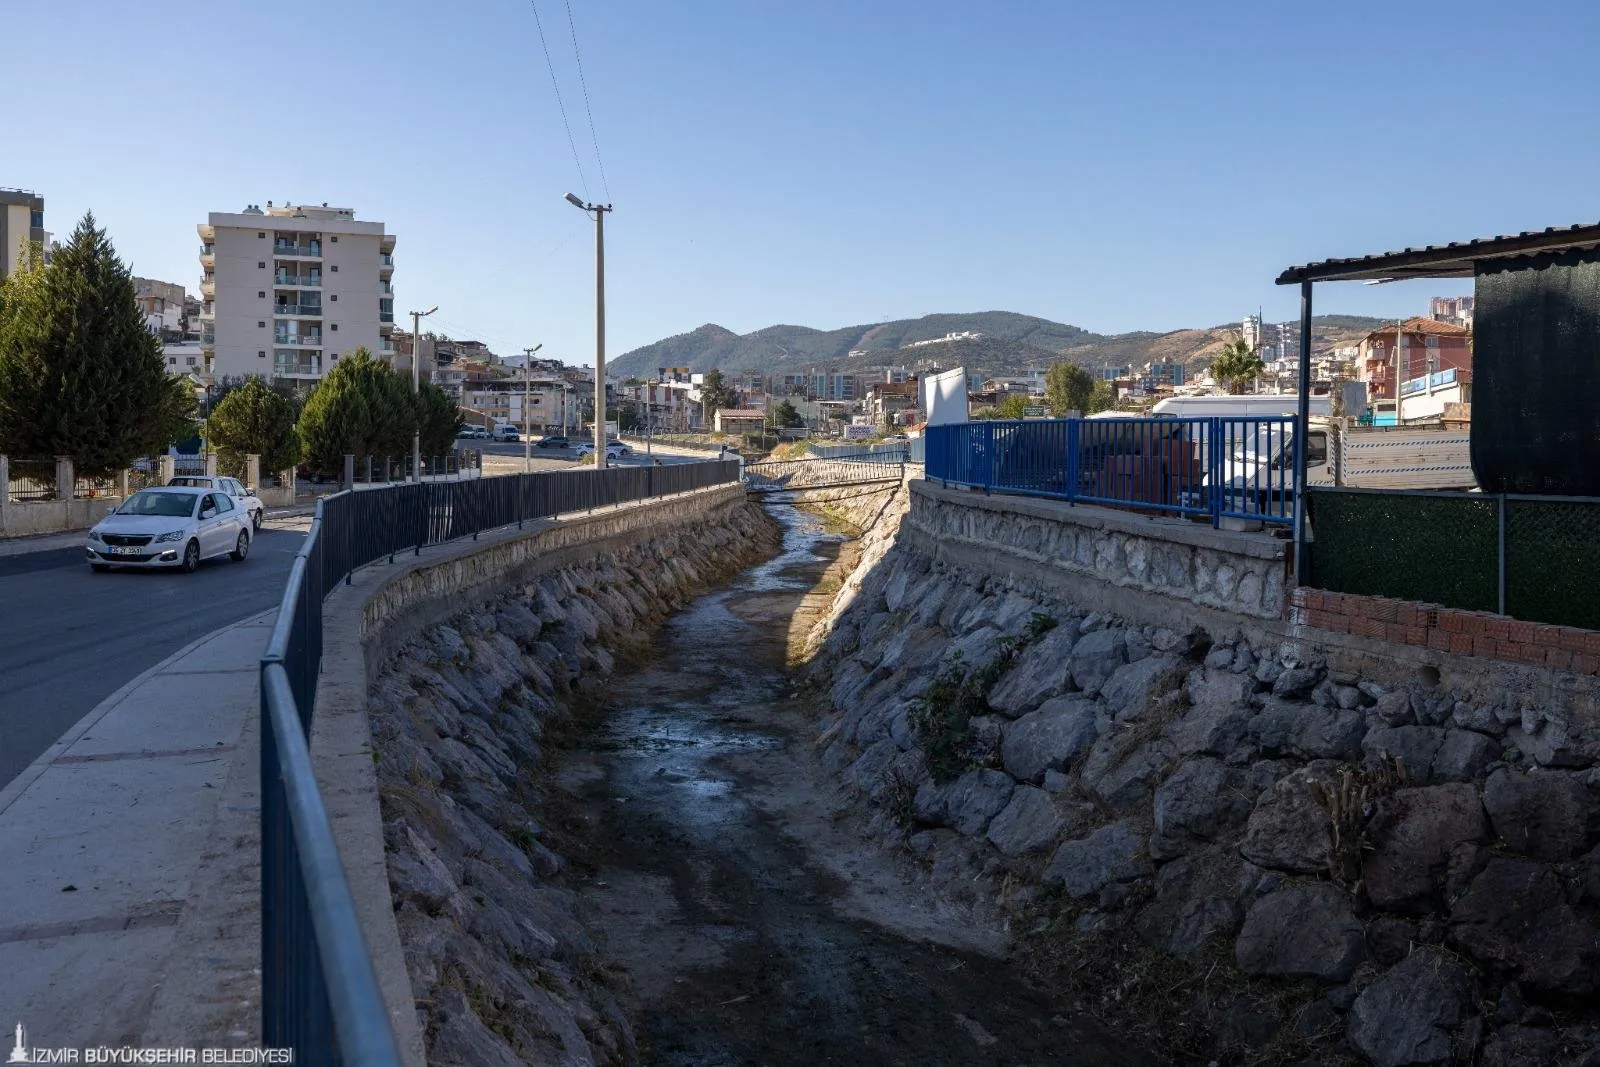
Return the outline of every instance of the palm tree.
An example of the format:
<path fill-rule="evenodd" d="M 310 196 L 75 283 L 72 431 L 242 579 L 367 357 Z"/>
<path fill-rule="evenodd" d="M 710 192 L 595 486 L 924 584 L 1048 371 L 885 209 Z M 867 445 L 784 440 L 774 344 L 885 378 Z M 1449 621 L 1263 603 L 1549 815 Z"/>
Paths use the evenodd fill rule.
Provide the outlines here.
<path fill-rule="evenodd" d="M 1210 370 L 1214 379 L 1226 385 L 1230 394 L 1242 393 L 1245 383 L 1252 381 L 1264 370 L 1264 363 L 1256 352 L 1241 336 L 1228 343 L 1213 361 Z"/>

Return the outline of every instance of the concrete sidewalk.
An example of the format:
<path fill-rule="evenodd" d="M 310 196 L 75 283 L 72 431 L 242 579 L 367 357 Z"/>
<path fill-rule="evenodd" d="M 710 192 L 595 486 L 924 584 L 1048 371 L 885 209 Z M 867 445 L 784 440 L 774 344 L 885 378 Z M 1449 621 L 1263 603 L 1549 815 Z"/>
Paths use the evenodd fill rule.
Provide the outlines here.
<path fill-rule="evenodd" d="M 34 1046 L 249 1044 L 259 1039 L 258 765 L 258 665 L 276 610 L 214 632 L 162 662 L 101 703 L 0 793 L 0 1016 L 23 1022 Z"/>

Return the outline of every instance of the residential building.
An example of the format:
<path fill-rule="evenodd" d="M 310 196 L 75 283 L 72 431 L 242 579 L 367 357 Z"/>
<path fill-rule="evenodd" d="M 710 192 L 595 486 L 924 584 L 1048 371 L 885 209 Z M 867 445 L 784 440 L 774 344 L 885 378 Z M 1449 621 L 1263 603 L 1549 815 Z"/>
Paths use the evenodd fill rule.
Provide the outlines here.
<path fill-rule="evenodd" d="M 543 378 L 525 382 L 519 376 L 475 381 L 462 385 L 461 405 L 485 416 L 490 424 L 509 423 L 519 428 L 526 426 L 534 431 L 551 432 L 576 428 L 579 406 L 567 384 L 559 379 Z"/>
<path fill-rule="evenodd" d="M 198 343 L 184 342 L 168 342 L 163 345 L 162 354 L 165 361 L 167 373 L 174 376 L 185 374 L 202 374 L 204 370 L 204 350 Z"/>
<path fill-rule="evenodd" d="M 339 358 L 363 346 L 378 356 L 392 355 L 394 235 L 385 233 L 382 222 L 356 220 L 353 209 L 306 205 L 274 205 L 270 200 L 264 210 L 255 204 L 238 213 L 212 213 L 198 229 L 201 240 L 202 345 L 206 348 L 207 371 L 216 377 L 251 375 L 306 382 L 319 380 Z"/>
<path fill-rule="evenodd" d="M 175 340 L 181 339 L 184 331 L 185 313 L 187 295 L 183 286 L 179 284 L 137 277 L 133 277 L 135 295 L 144 317 L 147 330 L 158 336 Z"/>
<path fill-rule="evenodd" d="M 1465 327 L 1421 317 L 1414 317 L 1396 325 L 1372 331 L 1360 343 L 1356 361 L 1357 379 L 1367 383 L 1371 400 L 1393 400 L 1395 396 L 1397 355 L 1400 379 L 1407 382 L 1449 369 L 1457 371 L 1452 383 L 1470 383 L 1472 376 L 1472 354 L 1469 333 Z"/>
<path fill-rule="evenodd" d="M 766 422 L 766 413 L 763 409 L 745 408 L 718 409 L 714 414 L 714 432 L 730 434 L 759 433 L 763 432 Z"/>
<path fill-rule="evenodd" d="M 881 425 L 887 415 L 897 416 L 905 412 L 915 413 L 920 399 L 920 381 L 913 378 L 904 382 L 878 382 L 870 387 L 866 400 L 867 411 L 874 425 Z"/>
<path fill-rule="evenodd" d="M 1453 323 L 1469 330 L 1472 328 L 1475 305 L 1475 296 L 1468 295 L 1452 297 L 1430 297 L 1428 317 L 1438 321 Z"/>
<path fill-rule="evenodd" d="M 903 345 L 901 349 L 909 349 L 954 342 L 964 340 L 978 340 L 984 336 L 981 332 L 975 331 L 948 332 L 944 337 L 913 342 Z"/>
<path fill-rule="evenodd" d="M 0 279 L 9 275 L 23 257 L 28 245 L 36 246 L 42 251 L 49 247 L 51 235 L 44 230 L 44 201 L 42 196 L 27 190 L 0 187 Z"/>
<path fill-rule="evenodd" d="M 617 386 L 613 392 L 619 403 L 629 407 L 657 433 L 686 432 L 699 423 L 700 411 L 698 392 L 686 382 L 650 382 L 641 384 Z"/>

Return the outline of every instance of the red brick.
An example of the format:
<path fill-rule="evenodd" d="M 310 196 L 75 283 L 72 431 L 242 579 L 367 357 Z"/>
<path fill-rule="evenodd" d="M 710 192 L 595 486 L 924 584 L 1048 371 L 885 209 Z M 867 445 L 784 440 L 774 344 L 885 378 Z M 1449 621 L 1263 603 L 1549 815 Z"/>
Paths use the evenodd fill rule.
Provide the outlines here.
<path fill-rule="evenodd" d="M 1559 642 L 1558 647 L 1570 652 L 1579 653 L 1587 651 L 1585 642 L 1590 632 L 1578 628 L 1570 627 L 1561 627 L 1559 634 Z"/>
<path fill-rule="evenodd" d="M 1496 616 L 1486 619 L 1483 631 L 1484 635 L 1501 641 L 1509 639 L 1511 620 L 1501 616 Z"/>
<path fill-rule="evenodd" d="M 1308 626 L 1320 629 L 1329 629 L 1328 623 L 1331 617 L 1326 611 L 1319 608 L 1315 608 L 1304 611 L 1303 616 L 1303 623 Z"/>
<path fill-rule="evenodd" d="M 1569 651 L 1559 648 L 1545 648 L 1545 665 L 1551 668 L 1565 670 L 1570 668 L 1573 654 Z"/>
<path fill-rule="evenodd" d="M 1473 645 L 1472 654 L 1477 657 L 1494 658 L 1498 656 L 1498 645 L 1494 638 L 1480 635 L 1473 638 Z"/>
<path fill-rule="evenodd" d="M 1600 632 L 1586 630 L 1584 633 L 1584 643 L 1583 652 L 1592 655 L 1600 655 Z"/>
<path fill-rule="evenodd" d="M 1429 631 L 1424 625 L 1414 625 L 1405 628 L 1405 644 L 1424 648 L 1427 644 Z"/>
<path fill-rule="evenodd" d="M 1537 639 L 1537 635 L 1540 628 L 1537 624 L 1519 620 L 1509 620 L 1507 639 L 1520 644 L 1533 644 Z"/>
<path fill-rule="evenodd" d="M 1391 623 L 1399 620 L 1400 602 L 1384 598 L 1372 598 L 1366 605 L 1366 616 L 1380 622 Z"/>
<path fill-rule="evenodd" d="M 1460 655 L 1473 655 L 1475 638 L 1471 634 L 1461 633 L 1451 634 L 1449 645 L 1449 649 L 1452 653 Z"/>
<path fill-rule="evenodd" d="M 1512 658 L 1519 661 L 1543 666 L 1547 649 L 1541 646 L 1530 644 L 1514 644 Z"/>
<path fill-rule="evenodd" d="M 1349 633 L 1356 636 L 1382 640 L 1386 637 L 1386 624 L 1364 616 L 1353 616 L 1348 619 L 1349 623 Z"/>
<path fill-rule="evenodd" d="M 1465 613 L 1457 611 L 1439 612 L 1438 627 L 1443 630 L 1455 634 L 1470 632 L 1471 618 Z"/>
<path fill-rule="evenodd" d="M 1449 631 L 1442 629 L 1433 629 L 1428 632 L 1427 647 L 1440 651 L 1450 652 L 1452 635 Z"/>
<path fill-rule="evenodd" d="M 1346 634 L 1350 633 L 1350 626 L 1351 620 L 1342 615 L 1334 614 L 1327 615 L 1328 623 L 1325 629 L 1331 632 Z"/>
<path fill-rule="evenodd" d="M 1583 652 L 1573 653 L 1571 670 L 1578 674 L 1591 675 L 1600 673 L 1600 655 Z"/>

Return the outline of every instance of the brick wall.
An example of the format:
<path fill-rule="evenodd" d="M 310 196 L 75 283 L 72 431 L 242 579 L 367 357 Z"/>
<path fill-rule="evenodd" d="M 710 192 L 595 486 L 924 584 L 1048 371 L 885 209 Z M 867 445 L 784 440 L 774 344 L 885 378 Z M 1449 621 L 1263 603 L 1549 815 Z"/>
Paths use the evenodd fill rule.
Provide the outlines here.
<path fill-rule="evenodd" d="M 1523 621 L 1490 613 L 1459 610 L 1400 600 L 1303 588 L 1294 590 L 1289 607 L 1291 623 L 1364 638 L 1433 649 L 1437 651 L 1535 665 L 1587 675 L 1600 675 L 1600 632 Z"/>

